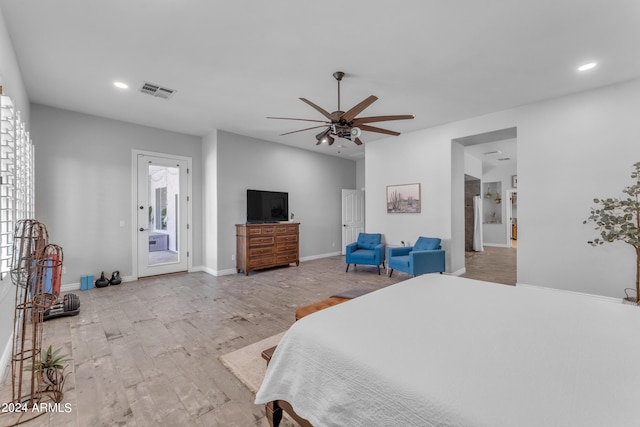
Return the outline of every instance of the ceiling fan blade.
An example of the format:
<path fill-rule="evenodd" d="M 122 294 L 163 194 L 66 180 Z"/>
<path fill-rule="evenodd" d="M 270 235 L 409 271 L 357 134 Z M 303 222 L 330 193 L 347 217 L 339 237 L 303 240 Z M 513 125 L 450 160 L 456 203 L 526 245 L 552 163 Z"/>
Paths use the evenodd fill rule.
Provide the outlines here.
<path fill-rule="evenodd" d="M 320 107 L 312 102 L 304 98 L 298 98 L 309 105 L 315 109 L 319 112 L 329 120 L 332 121 L 333 119 L 330 113 Z"/>
<path fill-rule="evenodd" d="M 319 120 L 307 119 L 294 118 L 280 117 L 267 117 L 267 119 L 274 119 L 293 120 L 301 121 L 314 122 L 330 124 L 331 122 Z"/>
<path fill-rule="evenodd" d="M 376 127 L 367 125 L 360 125 L 358 126 L 362 131 L 366 131 L 380 133 L 396 136 L 400 135 L 400 133 L 398 132 L 393 131 Z"/>
<path fill-rule="evenodd" d="M 341 118 L 349 122 L 353 120 L 357 115 L 369 106 L 378 99 L 375 95 L 371 95 L 356 105 L 346 112 L 342 114 Z"/>
<path fill-rule="evenodd" d="M 365 117 L 357 118 L 353 120 L 353 125 L 356 126 L 363 123 L 369 123 L 385 121 L 402 120 L 412 119 L 416 116 L 412 115 L 388 115 L 384 116 L 377 116 Z"/>
<path fill-rule="evenodd" d="M 310 130 L 318 128 L 326 127 L 326 125 L 319 125 L 321 126 L 316 126 L 308 128 L 298 130 L 285 133 L 279 135 L 282 136 L 287 135 L 299 132 Z"/>
<path fill-rule="evenodd" d="M 357 136 L 354 141 L 356 145 L 357 144 L 358 145 L 362 145 L 363 143 Z"/>

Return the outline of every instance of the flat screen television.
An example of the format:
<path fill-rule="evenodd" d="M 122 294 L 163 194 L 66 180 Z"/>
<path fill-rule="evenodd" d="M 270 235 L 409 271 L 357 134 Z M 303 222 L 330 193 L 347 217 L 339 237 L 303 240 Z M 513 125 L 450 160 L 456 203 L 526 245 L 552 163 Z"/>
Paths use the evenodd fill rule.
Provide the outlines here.
<path fill-rule="evenodd" d="M 288 193 L 282 192 L 255 190 L 247 189 L 247 223 L 265 223 L 285 221 L 288 219 Z"/>

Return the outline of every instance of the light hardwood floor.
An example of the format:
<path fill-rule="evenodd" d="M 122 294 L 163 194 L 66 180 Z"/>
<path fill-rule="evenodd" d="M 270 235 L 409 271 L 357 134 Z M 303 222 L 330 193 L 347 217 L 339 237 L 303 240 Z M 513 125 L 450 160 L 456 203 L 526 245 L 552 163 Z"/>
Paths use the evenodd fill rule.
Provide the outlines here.
<path fill-rule="evenodd" d="M 461 276 L 464 277 L 511 285 L 515 285 L 517 280 L 516 273 L 516 260 L 517 250 L 514 248 L 509 248 L 491 247 L 485 246 L 483 252 L 467 252 L 465 255 L 466 273 Z"/>
<path fill-rule="evenodd" d="M 391 279 L 383 273 L 379 276 L 373 267 L 360 267 L 345 274 L 344 257 L 337 256 L 303 263 L 299 266 L 270 269 L 250 274 L 214 277 L 204 273 L 187 273 L 155 277 L 105 288 L 74 292 L 81 297 L 81 313 L 77 316 L 45 321 L 44 346 L 63 347 L 73 360 L 63 402 L 71 403 L 71 412 L 46 414 L 24 424 L 30 426 L 268 426 L 262 406 L 253 404 L 254 395 L 219 362 L 217 357 L 285 330 L 293 323 L 295 308 L 326 298 L 339 291 L 360 288 L 375 290 L 411 277 L 396 271 Z M 10 400 L 10 379 L 0 388 L 0 403 Z M 467 259 L 467 276 L 471 277 L 482 261 L 477 257 L 474 264 Z M 7 425 L 6 417 L 0 416 L 0 425 Z"/>

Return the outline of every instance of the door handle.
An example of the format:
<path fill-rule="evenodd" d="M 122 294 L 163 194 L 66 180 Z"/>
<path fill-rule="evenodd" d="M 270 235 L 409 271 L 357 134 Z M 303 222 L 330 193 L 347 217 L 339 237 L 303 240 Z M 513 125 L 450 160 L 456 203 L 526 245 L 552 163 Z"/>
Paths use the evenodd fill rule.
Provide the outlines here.
<path fill-rule="evenodd" d="M 139 231 L 142 232 L 147 230 L 149 229 L 141 228 L 143 227 L 139 228 Z"/>
<path fill-rule="evenodd" d="M 343 223 L 343 227 L 348 227 L 348 225 L 344 224 Z"/>

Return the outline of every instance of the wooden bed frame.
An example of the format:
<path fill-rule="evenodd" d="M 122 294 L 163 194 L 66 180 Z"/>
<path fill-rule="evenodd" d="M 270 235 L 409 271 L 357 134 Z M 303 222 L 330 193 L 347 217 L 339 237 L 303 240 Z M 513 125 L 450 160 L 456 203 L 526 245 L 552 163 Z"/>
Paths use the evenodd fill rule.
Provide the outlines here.
<path fill-rule="evenodd" d="M 265 404 L 266 415 L 268 420 L 271 427 L 278 427 L 282 419 L 283 415 L 283 411 L 288 413 L 301 427 L 313 427 L 311 423 L 307 420 L 303 418 L 296 414 L 292 407 L 288 402 L 281 400 L 277 400 Z"/>
<path fill-rule="evenodd" d="M 299 423 L 301 427 L 313 427 L 309 421 L 296 414 L 292 406 L 287 401 L 281 400 L 275 400 L 277 401 L 272 401 L 265 404 L 265 411 L 267 419 L 271 427 L 278 427 L 283 417 L 283 411 L 289 414 L 295 421 Z M 277 346 L 262 351 L 262 356 L 266 361 L 267 365 L 268 365 Z"/>

